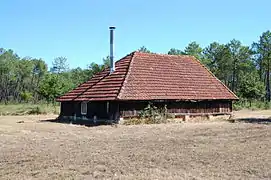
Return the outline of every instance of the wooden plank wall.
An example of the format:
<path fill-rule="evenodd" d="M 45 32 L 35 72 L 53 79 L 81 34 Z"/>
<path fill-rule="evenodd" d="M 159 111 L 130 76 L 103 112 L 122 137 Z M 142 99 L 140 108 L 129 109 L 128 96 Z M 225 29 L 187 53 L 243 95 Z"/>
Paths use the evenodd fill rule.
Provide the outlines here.
<path fill-rule="evenodd" d="M 121 117 L 131 117 L 138 116 L 140 111 L 144 110 L 144 108 L 148 106 L 149 101 L 129 101 L 121 102 L 114 101 L 116 102 L 110 102 L 110 111 L 107 115 L 106 108 L 106 102 L 88 102 L 88 114 L 85 116 L 92 119 L 95 114 L 99 118 L 105 119 L 108 118 L 113 119 Z M 166 104 L 169 113 L 176 114 L 205 114 L 230 113 L 232 110 L 232 101 L 202 101 L 200 102 L 154 102 L 154 105 L 161 108 Z M 61 116 L 74 116 L 74 114 L 80 117 L 81 113 L 80 102 L 61 102 Z"/>
<path fill-rule="evenodd" d="M 230 101 L 202 101 L 200 102 L 174 102 L 158 103 L 154 103 L 155 106 L 160 107 L 164 107 L 165 104 L 167 104 L 168 113 L 177 114 L 216 114 L 221 113 L 221 114 L 225 113 L 230 113 L 232 110 L 232 105 Z M 143 102 L 127 102 L 120 105 L 120 111 L 121 117 L 129 117 L 138 116 L 140 111 L 144 109 L 147 105 L 149 103 Z"/>

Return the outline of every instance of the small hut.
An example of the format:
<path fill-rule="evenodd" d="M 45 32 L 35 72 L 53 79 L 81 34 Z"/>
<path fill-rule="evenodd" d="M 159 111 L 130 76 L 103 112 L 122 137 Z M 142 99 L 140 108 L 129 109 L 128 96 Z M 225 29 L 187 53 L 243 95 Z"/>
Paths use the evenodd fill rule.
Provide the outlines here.
<path fill-rule="evenodd" d="M 199 61 L 194 56 L 180 55 L 168 55 L 137 52 L 133 52 L 114 63 L 111 62 L 111 66 L 98 73 L 88 80 L 69 92 L 57 99 L 61 104 L 61 109 L 60 118 L 81 119 L 90 121 L 95 120 L 112 120 L 117 122 L 122 118 L 137 116 L 150 102 L 159 107 L 167 105 L 168 112 L 176 116 L 213 115 L 231 114 L 232 110 L 232 101 L 236 100 L 239 98 L 231 91 L 219 80 Z"/>

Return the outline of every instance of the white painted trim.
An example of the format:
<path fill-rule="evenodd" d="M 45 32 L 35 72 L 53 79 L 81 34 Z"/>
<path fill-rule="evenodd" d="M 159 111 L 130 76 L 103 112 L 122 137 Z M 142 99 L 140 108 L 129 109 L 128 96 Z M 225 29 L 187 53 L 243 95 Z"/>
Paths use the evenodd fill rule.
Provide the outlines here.
<path fill-rule="evenodd" d="M 81 101 L 81 113 L 82 115 L 86 115 L 87 113 L 87 108 L 88 110 L 87 105 L 88 102 L 87 101 L 83 101 L 82 103 Z M 83 106 L 85 106 L 85 112 L 83 112 L 84 108 Z"/>
<path fill-rule="evenodd" d="M 108 100 L 106 106 L 107 111 L 107 115 L 109 112 L 109 102 Z"/>

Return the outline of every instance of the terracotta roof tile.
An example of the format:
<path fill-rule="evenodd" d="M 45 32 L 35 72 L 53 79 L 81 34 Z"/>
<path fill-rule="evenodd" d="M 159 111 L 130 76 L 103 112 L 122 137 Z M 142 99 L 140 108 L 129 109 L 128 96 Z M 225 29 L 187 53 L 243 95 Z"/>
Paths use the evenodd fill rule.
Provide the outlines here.
<path fill-rule="evenodd" d="M 201 100 L 224 99 L 234 100 L 238 98 L 221 82 L 197 60 L 193 56 L 175 55 L 167 55 L 133 52 L 115 63 L 116 69 L 112 74 L 109 74 L 109 69 L 106 69 L 78 87 L 56 100 L 61 101 L 76 101 L 123 100 L 164 100 L 168 99 L 177 100 Z"/>
<path fill-rule="evenodd" d="M 118 95 L 125 78 L 132 58 L 132 54 L 128 55 L 115 63 L 115 70 L 114 72 L 110 74 L 109 72 L 109 68 L 107 68 L 93 77 L 88 81 L 82 84 L 76 88 L 72 90 L 63 96 L 59 97 L 56 101 L 79 101 L 108 100 L 112 100 L 116 99 Z"/>
<path fill-rule="evenodd" d="M 126 100 L 146 100 L 165 99 L 188 100 L 229 99 L 237 99 L 237 97 L 225 86 L 197 60 L 191 56 L 164 55 L 156 54 L 152 54 L 136 52 L 130 66 L 129 71 L 119 95 L 117 99 Z"/>

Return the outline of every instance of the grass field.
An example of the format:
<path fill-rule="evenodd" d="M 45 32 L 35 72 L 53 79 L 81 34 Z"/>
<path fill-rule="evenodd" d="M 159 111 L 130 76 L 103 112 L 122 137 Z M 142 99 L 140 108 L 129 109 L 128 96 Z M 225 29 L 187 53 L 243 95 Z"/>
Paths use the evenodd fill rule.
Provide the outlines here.
<path fill-rule="evenodd" d="M 48 104 L 10 104 L 6 105 L 4 104 L 0 104 L 0 116 L 12 115 L 13 116 L 24 115 L 43 114 L 59 114 L 60 107 L 58 106 L 53 106 L 52 104 L 46 105 Z"/>
<path fill-rule="evenodd" d="M 271 124 L 250 123 L 248 119 L 270 117 L 271 111 L 251 112 L 236 112 L 236 118 L 245 118 L 242 122 L 230 123 L 225 121 L 215 122 L 189 123 L 127 126 L 107 126 L 89 127 L 56 123 L 43 120 L 55 118 L 51 115 L 29 116 L 0 116 L 0 179 L 196 179 L 271 179 Z M 15 123 L 19 121 L 24 121 L 24 123 Z"/>

